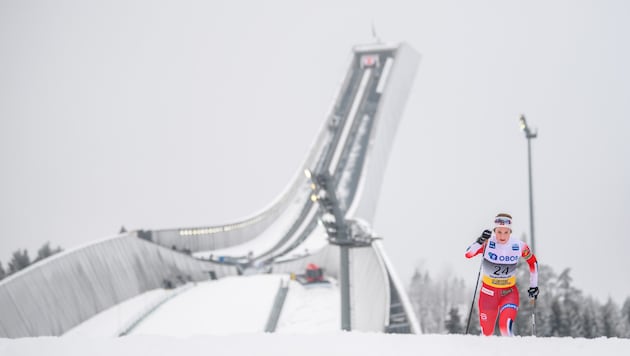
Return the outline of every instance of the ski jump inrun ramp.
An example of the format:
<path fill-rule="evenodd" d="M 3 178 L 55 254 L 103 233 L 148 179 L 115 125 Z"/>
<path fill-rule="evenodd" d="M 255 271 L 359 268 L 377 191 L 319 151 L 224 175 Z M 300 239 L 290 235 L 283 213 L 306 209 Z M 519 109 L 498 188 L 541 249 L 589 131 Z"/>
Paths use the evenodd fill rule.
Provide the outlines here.
<path fill-rule="evenodd" d="M 96 316 L 148 293 L 185 290 L 180 293 L 170 293 L 144 312 L 125 316 L 128 320 L 120 324 L 119 334 L 150 328 L 151 317 L 166 312 L 184 298 L 190 298 L 193 315 L 183 316 L 175 308 L 170 320 L 180 317 L 189 325 L 195 325 L 194 319 L 217 320 L 218 310 L 233 308 L 229 320 L 220 321 L 224 331 L 231 324 L 233 331 L 280 331 L 309 317 L 298 317 L 299 305 L 317 309 L 326 320 L 319 324 L 335 328 L 342 314 L 339 301 L 340 253 L 346 248 L 350 324 L 352 330 L 398 333 L 420 333 L 418 323 L 404 290 L 379 240 L 371 233 L 370 224 L 373 219 L 388 158 L 419 61 L 419 55 L 406 44 L 372 44 L 353 47 L 347 74 L 341 84 L 331 111 L 325 120 L 303 164 L 298 170 L 292 183 L 267 209 L 243 221 L 219 226 L 186 227 L 175 229 L 134 231 L 107 238 L 65 251 L 36 263 L 0 282 L 0 337 L 15 338 L 65 334 L 84 325 Z M 334 185 L 339 207 L 345 217 L 351 238 L 362 240 L 361 244 L 342 246 L 329 242 L 326 229 L 319 221 L 322 214 L 318 203 L 311 200 L 310 180 L 301 172 L 307 169 L 313 172 L 327 172 Z M 316 288 L 304 288 L 287 276 L 302 274 L 309 263 L 319 265 L 330 280 L 328 293 Z M 258 315 L 255 322 L 239 318 L 241 314 Z M 257 309 L 246 311 L 247 305 L 258 305 Z M 258 298 L 261 290 L 266 290 L 267 297 Z"/>

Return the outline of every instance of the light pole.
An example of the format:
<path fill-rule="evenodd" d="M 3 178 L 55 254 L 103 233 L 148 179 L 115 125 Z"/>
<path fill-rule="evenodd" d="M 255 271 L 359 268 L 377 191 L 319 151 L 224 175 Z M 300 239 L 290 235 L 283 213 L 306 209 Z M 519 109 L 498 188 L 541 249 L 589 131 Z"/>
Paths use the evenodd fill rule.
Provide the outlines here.
<path fill-rule="evenodd" d="M 322 219 L 320 214 L 320 220 L 325 228 L 331 244 L 338 245 L 340 249 L 340 266 L 339 277 L 341 300 L 341 328 L 345 331 L 351 331 L 350 289 L 349 248 L 353 247 L 354 243 L 349 236 L 344 214 L 341 210 L 333 180 L 327 170 L 321 173 L 314 173 L 307 169 L 304 172 L 307 178 L 311 180 L 311 188 L 314 192 L 311 196 L 311 201 L 319 203 L 321 213 L 329 215 L 329 218 Z"/>
<path fill-rule="evenodd" d="M 531 150 L 531 139 L 537 137 L 537 132 L 532 132 L 528 126 L 524 115 L 521 115 L 520 120 L 520 128 L 525 134 L 527 140 L 528 154 L 528 164 L 529 186 L 529 199 L 530 221 L 531 248 L 533 254 L 535 251 L 534 226 L 533 203 L 532 178 Z"/>

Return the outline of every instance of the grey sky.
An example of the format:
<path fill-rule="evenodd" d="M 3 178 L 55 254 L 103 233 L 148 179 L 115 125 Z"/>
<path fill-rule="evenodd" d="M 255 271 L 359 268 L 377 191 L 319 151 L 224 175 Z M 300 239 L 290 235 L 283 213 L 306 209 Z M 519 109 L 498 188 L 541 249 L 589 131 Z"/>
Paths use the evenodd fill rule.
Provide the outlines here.
<path fill-rule="evenodd" d="M 254 1 L 0 1 L 0 260 L 5 267 L 13 250 L 27 247 L 32 256 L 45 241 L 67 248 L 117 233 L 120 226 L 147 229 L 229 223 L 260 211 L 279 195 L 297 172 L 327 114 L 348 65 L 352 45 L 371 41 L 371 21 L 384 41 L 410 43 L 423 57 L 392 152 L 374 227 L 385 239 L 385 247 L 406 284 L 416 266 L 429 267 L 435 276 L 447 269 L 474 284 L 479 261 L 465 261 L 463 250 L 491 221 L 494 214 L 503 210 L 514 214 L 517 237 L 528 232 L 526 141 L 517 124 L 522 112 L 540 135 L 533 143 L 536 244 L 539 260 L 558 271 L 570 266 L 576 286 L 603 300 L 609 295 L 620 301 L 630 294 L 626 273 L 630 268 L 630 238 L 620 223 L 630 218 L 630 146 L 629 139 L 630 59 L 630 5 L 622 1 L 356 1 L 338 2 Z"/>

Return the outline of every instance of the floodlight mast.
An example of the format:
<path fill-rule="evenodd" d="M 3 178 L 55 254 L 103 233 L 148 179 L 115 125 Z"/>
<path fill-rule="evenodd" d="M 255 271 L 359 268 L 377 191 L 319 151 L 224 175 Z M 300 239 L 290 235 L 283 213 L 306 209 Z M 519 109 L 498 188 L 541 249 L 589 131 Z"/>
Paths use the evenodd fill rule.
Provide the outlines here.
<path fill-rule="evenodd" d="M 340 252 L 340 266 L 339 277 L 341 300 L 341 329 L 345 331 L 351 331 L 350 289 L 349 258 L 349 249 L 352 245 L 352 241 L 349 236 L 344 214 L 341 210 L 339 202 L 336 196 L 336 188 L 333 179 L 327 169 L 320 173 L 312 172 L 307 168 L 304 172 L 306 177 L 311 181 L 311 185 L 312 193 L 310 198 L 314 202 L 319 203 L 320 211 L 326 214 L 331 214 L 334 218 L 334 222 L 328 222 L 320 220 L 324 226 L 329 238 L 329 242 L 339 246 Z"/>
<path fill-rule="evenodd" d="M 534 224 L 533 203 L 532 175 L 531 146 L 531 139 L 536 138 L 537 136 L 537 131 L 533 132 L 530 129 L 527 123 L 525 116 L 521 115 L 519 120 L 521 129 L 525 134 L 527 141 L 528 163 L 529 190 L 529 202 L 530 224 L 531 248 L 533 254 L 535 250 Z"/>

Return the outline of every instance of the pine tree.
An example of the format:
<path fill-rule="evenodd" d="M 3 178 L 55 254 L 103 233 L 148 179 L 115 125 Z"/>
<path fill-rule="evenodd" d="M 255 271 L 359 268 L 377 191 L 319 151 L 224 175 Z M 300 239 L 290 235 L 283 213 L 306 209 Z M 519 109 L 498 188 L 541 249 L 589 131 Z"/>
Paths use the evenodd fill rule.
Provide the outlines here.
<path fill-rule="evenodd" d="M 539 297 L 537 302 L 535 319 L 536 323 L 536 336 L 543 337 L 548 337 L 552 336 L 551 326 L 552 314 L 550 305 L 552 296 L 548 294 L 548 296 L 541 298 Z"/>
<path fill-rule="evenodd" d="M 436 314 L 438 320 L 439 330 L 436 332 L 442 333 L 446 333 L 445 325 L 447 317 L 448 311 L 448 307 L 451 303 L 451 296 L 449 293 L 450 285 L 449 280 L 445 277 L 441 278 L 437 278 L 442 282 L 437 285 L 437 289 L 440 291 L 435 301 L 434 305 L 439 306 L 439 309 Z"/>
<path fill-rule="evenodd" d="M 464 334 L 464 326 L 462 325 L 461 318 L 459 314 L 458 308 L 452 306 L 449 311 L 449 315 L 445 323 L 446 331 L 450 334 Z"/>
<path fill-rule="evenodd" d="M 622 326 L 621 315 L 619 309 L 612 299 L 610 297 L 606 304 L 602 308 L 602 312 L 601 312 L 603 324 L 602 336 L 611 337 L 618 337 L 622 336 Z"/>
<path fill-rule="evenodd" d="M 464 294 L 468 294 L 464 286 L 463 280 L 452 277 L 450 271 L 445 272 L 439 277 L 437 282 L 433 281 L 427 272 L 422 273 L 416 270 L 412 278 L 409 293 L 411 301 L 424 333 L 446 333 L 446 327 L 445 326 L 450 305 L 455 307 L 464 305 Z"/>
<path fill-rule="evenodd" d="M 552 336 L 552 325 L 553 315 L 551 307 L 552 302 L 557 292 L 557 275 L 549 265 L 539 265 L 538 278 L 538 282 L 540 293 L 536 302 L 536 332 L 537 336 Z"/>
<path fill-rule="evenodd" d="M 416 269 L 411 281 L 409 294 L 414 310 L 424 333 L 427 333 L 433 329 L 429 315 L 429 310 L 426 306 L 428 298 L 427 280 L 429 279 L 428 274 L 423 275 L 418 269 Z"/>
<path fill-rule="evenodd" d="M 572 278 L 570 275 L 570 268 L 566 268 L 558 277 L 559 297 L 565 314 L 564 315 L 565 321 L 568 328 L 567 332 L 568 332 L 567 336 L 578 337 L 584 336 L 584 328 L 581 307 L 583 303 L 581 292 L 572 286 Z"/>
<path fill-rule="evenodd" d="M 625 332 L 624 337 L 626 338 L 630 338 L 630 297 L 628 297 L 623 304 L 621 311 L 621 314 L 622 322 L 625 326 Z"/>
<path fill-rule="evenodd" d="M 44 259 L 57 253 L 62 251 L 61 247 L 57 247 L 56 249 L 51 249 L 50 244 L 51 243 L 47 242 L 38 250 L 38 253 L 37 258 L 32 262 L 36 262 Z"/>
<path fill-rule="evenodd" d="M 421 311 L 420 315 L 424 318 L 425 332 L 428 333 L 440 333 L 443 328 L 443 321 L 440 317 L 441 313 L 441 292 L 437 286 L 432 280 L 426 271 L 421 280 L 422 298 L 420 301 L 420 309 Z"/>
<path fill-rule="evenodd" d="M 470 294 L 467 287 L 466 289 L 466 284 L 463 278 L 454 278 L 450 285 L 450 289 L 449 293 L 452 295 L 451 301 L 452 305 L 467 305 L 470 303 L 470 299 L 471 293 Z"/>
<path fill-rule="evenodd" d="M 597 312 L 597 310 L 601 309 L 601 306 L 596 303 L 593 299 L 589 297 L 584 300 L 583 305 L 581 317 L 582 317 L 582 324 L 584 325 L 583 332 L 583 337 L 588 338 L 593 338 L 600 337 L 602 334 L 603 326 L 602 321 Z"/>
<path fill-rule="evenodd" d="M 2 280 L 6 275 L 6 273 L 3 267 L 2 268 L 2 264 L 0 260 L 0 280 Z"/>
<path fill-rule="evenodd" d="M 412 305 L 417 318 L 424 333 L 427 333 L 427 328 L 425 310 L 423 309 L 422 302 L 424 297 L 424 293 L 422 283 L 423 276 L 417 268 L 413 274 L 409 289 L 409 295 L 410 301 Z"/>
<path fill-rule="evenodd" d="M 23 251 L 18 250 L 13 253 L 12 259 L 9 263 L 9 274 L 12 274 L 30 265 L 30 259 L 28 255 L 28 251 L 25 249 Z"/>
<path fill-rule="evenodd" d="M 551 321 L 551 336 L 560 337 L 570 336 L 570 327 L 567 316 L 567 312 L 563 306 L 562 301 L 560 297 L 555 297 L 551 304 L 551 309 L 552 313 L 550 323 Z"/>
<path fill-rule="evenodd" d="M 581 337 L 585 336 L 585 318 L 583 309 L 584 301 L 580 291 L 575 288 L 571 285 L 572 279 L 570 275 L 570 269 L 568 268 L 561 272 L 556 279 L 555 288 L 552 298 L 550 308 L 550 336 L 564 336 Z M 587 320 L 591 316 L 586 316 Z"/>
<path fill-rule="evenodd" d="M 575 299 L 565 298 L 565 310 L 567 310 L 567 318 L 569 325 L 569 336 L 574 337 L 583 337 L 585 327 L 583 323 L 584 322 L 583 313 L 583 308 L 580 300 Z"/>

